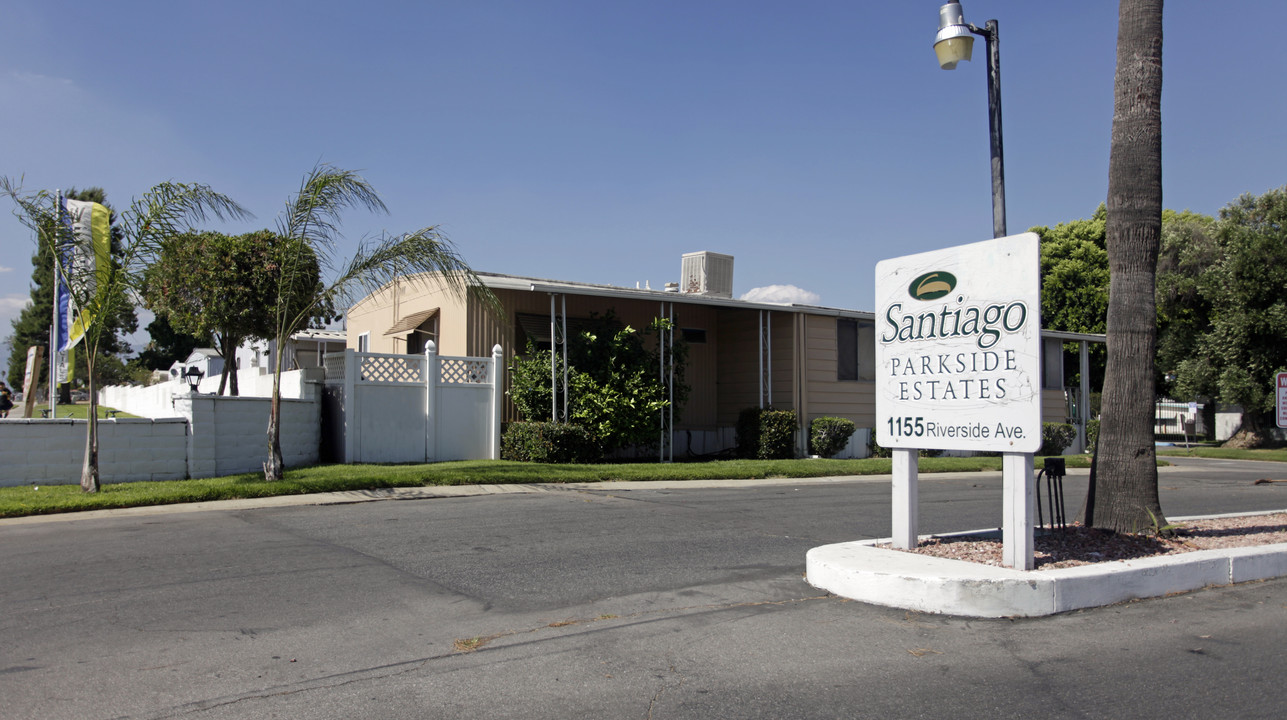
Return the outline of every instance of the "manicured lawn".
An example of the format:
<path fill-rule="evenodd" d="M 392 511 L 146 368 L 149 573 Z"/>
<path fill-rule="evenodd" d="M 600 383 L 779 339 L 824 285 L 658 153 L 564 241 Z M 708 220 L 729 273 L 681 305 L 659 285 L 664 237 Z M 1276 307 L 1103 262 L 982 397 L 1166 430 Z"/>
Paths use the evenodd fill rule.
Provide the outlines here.
<path fill-rule="evenodd" d="M 56 409 L 56 417 L 61 418 L 86 419 L 88 415 L 88 404 L 59 404 Z M 101 419 L 107 418 L 108 411 L 117 412 L 116 417 L 121 418 L 135 418 L 139 416 L 117 411 L 111 408 L 100 405 L 97 408 L 97 416 Z M 40 418 L 42 410 L 48 409 L 48 404 L 34 406 L 33 417 Z"/>
<path fill-rule="evenodd" d="M 1249 450 L 1203 446 L 1188 449 L 1180 448 L 1158 448 L 1157 455 L 1162 456 L 1186 456 L 1216 459 L 1273 461 L 1278 462 L 1287 462 L 1287 449 L 1253 449 Z"/>
<path fill-rule="evenodd" d="M 30 485 L 0 489 L 0 518 L 111 508 L 353 490 L 444 485 L 551 483 L 659 480 L 790 478 L 890 474 L 890 460 L 874 458 L 858 460 L 739 460 L 665 464 L 649 463 L 628 463 L 581 465 L 553 465 L 499 461 L 469 461 L 408 465 L 326 465 L 288 470 L 285 481 L 266 483 L 259 473 L 193 480 L 104 484 L 100 493 L 86 494 L 76 485 Z M 919 468 L 922 473 L 1001 470 L 1000 457 L 920 458 Z M 1089 467 L 1087 456 L 1066 456 L 1068 467 Z"/>

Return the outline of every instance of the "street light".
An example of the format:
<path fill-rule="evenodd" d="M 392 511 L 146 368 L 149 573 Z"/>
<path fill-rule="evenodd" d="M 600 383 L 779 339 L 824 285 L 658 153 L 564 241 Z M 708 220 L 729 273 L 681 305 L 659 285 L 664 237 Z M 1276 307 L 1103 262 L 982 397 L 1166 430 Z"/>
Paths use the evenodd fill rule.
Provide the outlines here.
<path fill-rule="evenodd" d="M 189 385 L 192 393 L 197 393 L 199 385 L 202 379 L 204 373 L 200 368 L 193 366 L 189 366 L 184 374 Z"/>
<path fill-rule="evenodd" d="M 953 1 L 940 6 L 940 24 L 934 47 L 941 67 L 946 70 L 953 70 L 959 61 L 970 61 L 972 53 L 973 34 L 984 37 L 988 58 L 988 72 L 987 79 L 991 160 L 994 237 L 1002 237 L 1007 234 L 1006 227 L 1000 86 L 1000 73 L 998 23 L 995 19 L 987 21 L 983 29 L 965 22 L 960 2 Z"/>

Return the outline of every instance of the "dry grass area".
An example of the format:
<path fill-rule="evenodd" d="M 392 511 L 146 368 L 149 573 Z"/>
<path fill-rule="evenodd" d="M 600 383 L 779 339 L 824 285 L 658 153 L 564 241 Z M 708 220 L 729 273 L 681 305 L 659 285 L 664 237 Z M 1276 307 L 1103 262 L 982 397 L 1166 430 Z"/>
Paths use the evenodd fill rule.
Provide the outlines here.
<path fill-rule="evenodd" d="M 1174 537 L 1165 538 L 1148 535 L 1119 534 L 1073 525 L 1063 530 L 1039 531 L 1035 541 L 1035 569 L 1046 570 L 1210 549 L 1287 543 L 1287 512 L 1260 515 L 1177 522 Z M 976 536 L 927 539 L 911 552 L 958 560 L 1001 566 L 1002 546 L 1000 539 L 980 538 Z"/>

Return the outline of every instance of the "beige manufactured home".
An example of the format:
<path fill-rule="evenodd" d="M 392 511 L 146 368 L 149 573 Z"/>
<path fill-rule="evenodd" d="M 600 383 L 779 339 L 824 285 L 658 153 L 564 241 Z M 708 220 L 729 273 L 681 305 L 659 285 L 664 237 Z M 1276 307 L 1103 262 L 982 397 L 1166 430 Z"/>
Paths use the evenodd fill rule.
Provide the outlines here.
<path fill-rule="evenodd" d="M 480 300 L 454 296 L 432 274 L 403 277 L 356 303 L 347 313 L 347 347 L 366 352 L 419 354 L 432 339 L 441 355 L 453 356 L 489 356 L 494 345 L 502 347 L 506 365 L 531 342 L 545 350 L 562 327 L 574 333 L 578 320 L 611 311 L 624 323 L 639 329 L 658 317 L 670 318 L 689 350 L 685 379 L 691 388 L 687 402 L 673 428 L 675 455 L 713 453 L 731 447 L 738 413 L 749 406 L 794 409 L 801 420 L 799 451 L 807 449 L 804 430 L 812 419 L 823 416 L 847 417 L 860 428 L 874 427 L 874 313 L 847 309 L 741 301 L 732 297 L 732 256 L 693 252 L 683 257 L 681 280 L 661 290 L 631 288 L 483 273 L 478 275 L 500 300 L 504 317 L 489 316 Z M 1045 420 L 1065 422 L 1071 405 L 1062 386 L 1062 341 L 1096 342 L 1103 337 L 1045 333 L 1042 342 L 1050 348 L 1043 402 Z M 518 420 L 512 407 L 506 410 L 505 420 Z"/>

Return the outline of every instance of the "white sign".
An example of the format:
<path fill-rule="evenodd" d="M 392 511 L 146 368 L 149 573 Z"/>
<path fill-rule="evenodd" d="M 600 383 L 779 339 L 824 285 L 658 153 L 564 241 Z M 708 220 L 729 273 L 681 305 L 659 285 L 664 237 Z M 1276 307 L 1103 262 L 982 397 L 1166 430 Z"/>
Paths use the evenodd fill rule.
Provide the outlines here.
<path fill-rule="evenodd" d="M 1039 238 L 1034 232 L 882 261 L 876 266 L 876 442 L 887 448 L 945 449 L 1035 453 L 1041 445 L 1041 396 Z"/>
<path fill-rule="evenodd" d="M 1287 428 L 1287 372 L 1277 373 L 1275 383 L 1276 393 L 1276 411 L 1277 427 L 1282 428 Z"/>

